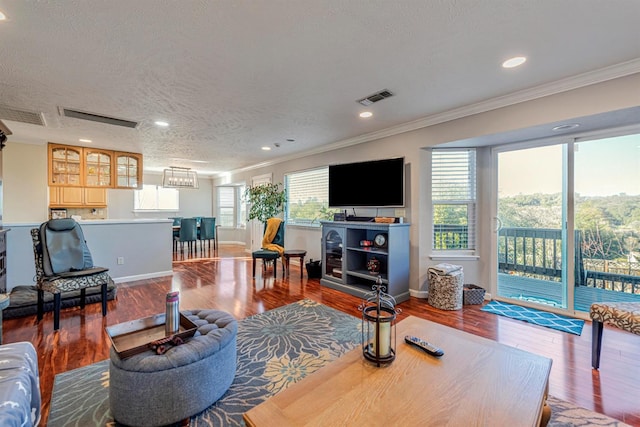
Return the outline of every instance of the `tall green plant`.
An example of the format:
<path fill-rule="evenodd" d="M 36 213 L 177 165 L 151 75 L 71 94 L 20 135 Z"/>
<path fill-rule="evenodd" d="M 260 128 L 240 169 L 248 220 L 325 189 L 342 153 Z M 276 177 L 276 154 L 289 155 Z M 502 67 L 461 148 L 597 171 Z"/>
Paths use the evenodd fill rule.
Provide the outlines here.
<path fill-rule="evenodd" d="M 287 200 L 286 196 L 286 192 L 281 183 L 276 184 L 268 183 L 246 188 L 244 196 L 250 205 L 248 215 L 248 220 L 256 219 L 264 223 L 270 218 L 277 216 L 283 212 L 285 204 Z"/>

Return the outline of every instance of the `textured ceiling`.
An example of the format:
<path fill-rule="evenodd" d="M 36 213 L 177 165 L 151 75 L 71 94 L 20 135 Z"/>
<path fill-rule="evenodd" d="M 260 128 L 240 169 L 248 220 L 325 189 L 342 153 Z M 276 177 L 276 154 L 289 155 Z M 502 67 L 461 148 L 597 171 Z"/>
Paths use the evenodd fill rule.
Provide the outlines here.
<path fill-rule="evenodd" d="M 0 24 L 0 105 L 43 114 L 45 127 L 0 118 L 13 132 L 9 142 L 44 143 L 48 141 L 81 145 L 78 138 L 90 138 L 96 147 L 144 153 L 146 169 L 161 169 L 170 165 L 192 167 L 203 173 L 227 171 L 315 151 L 445 112 L 606 68 L 640 72 L 640 2 L 633 0 L 380 0 L 268 0 L 258 1 L 78 0 L 44 1 L 0 0 L 0 9 L 9 18 Z M 130 129 L 60 116 L 59 106 L 139 122 L 138 128 Z M 396 95 L 368 107 L 375 115 L 365 121 L 356 115 L 366 109 L 354 101 L 387 88 Z M 524 67 L 502 70 L 500 62 L 516 54 L 529 57 Z M 161 119 L 170 123 L 170 128 L 160 129 L 152 123 Z M 268 153 L 259 149 L 264 144 L 273 147 Z"/>

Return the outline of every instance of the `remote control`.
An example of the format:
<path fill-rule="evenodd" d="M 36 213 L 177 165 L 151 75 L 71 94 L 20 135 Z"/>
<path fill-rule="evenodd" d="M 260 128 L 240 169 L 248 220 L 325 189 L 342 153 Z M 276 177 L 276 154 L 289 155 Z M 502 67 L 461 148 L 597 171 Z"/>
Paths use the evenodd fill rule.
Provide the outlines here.
<path fill-rule="evenodd" d="M 436 357 L 440 357 L 444 354 L 443 350 L 419 338 L 412 336 L 405 336 L 405 342 L 414 346 L 422 350 L 431 355 Z"/>

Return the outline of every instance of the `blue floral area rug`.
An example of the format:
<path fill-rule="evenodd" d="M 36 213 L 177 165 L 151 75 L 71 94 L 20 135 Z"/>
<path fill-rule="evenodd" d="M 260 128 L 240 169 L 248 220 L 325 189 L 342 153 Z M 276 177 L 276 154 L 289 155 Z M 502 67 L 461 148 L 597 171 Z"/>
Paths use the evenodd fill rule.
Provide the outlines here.
<path fill-rule="evenodd" d="M 298 302 L 239 321 L 237 373 L 232 386 L 220 400 L 203 412 L 190 420 L 190 426 L 244 426 L 242 414 L 292 384 L 298 381 L 350 350 L 359 347 L 361 320 L 310 300 Z M 105 360 L 88 366 L 57 375 L 55 379 L 48 426 L 54 427 L 65 426 L 103 426 L 112 427 L 116 426 L 109 412 L 108 392 L 109 382 L 109 361 Z M 590 426 L 622 427 L 627 425 L 612 418 L 588 410 L 550 396 L 548 402 L 553 411 L 549 427 Z"/>
<path fill-rule="evenodd" d="M 205 411 L 190 420 L 190 426 L 233 426 L 244 425 L 242 415 L 274 394 L 314 372 L 323 366 L 359 345 L 361 338 L 361 320 L 311 300 L 304 300 L 259 314 L 239 321 L 237 340 L 237 370 L 233 384 L 221 399 Z M 54 382 L 48 426 L 115 426 L 109 410 L 108 394 L 109 376 L 109 360 L 57 375 Z"/>
<path fill-rule="evenodd" d="M 584 324 L 583 320 L 560 315 L 530 308 L 493 300 L 480 310 L 492 313 L 515 319 L 577 335 L 581 335 Z"/>

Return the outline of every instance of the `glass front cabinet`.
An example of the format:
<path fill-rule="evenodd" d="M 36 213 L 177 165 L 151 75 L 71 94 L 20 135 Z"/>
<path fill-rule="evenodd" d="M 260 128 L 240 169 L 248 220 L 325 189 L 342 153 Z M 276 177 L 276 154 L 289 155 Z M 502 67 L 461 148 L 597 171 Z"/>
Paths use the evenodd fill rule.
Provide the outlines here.
<path fill-rule="evenodd" d="M 82 159 L 83 157 L 83 151 L 82 147 L 77 147 L 54 144 L 49 144 L 49 185 L 54 186 L 67 186 L 80 187 L 84 185 L 83 174 L 84 172 Z"/>
<path fill-rule="evenodd" d="M 113 187 L 113 176 L 112 171 L 114 152 L 96 149 L 84 148 L 85 178 L 85 187 Z"/>
<path fill-rule="evenodd" d="M 342 283 L 343 271 L 343 252 L 344 228 L 335 228 L 328 226 L 323 228 L 322 252 L 323 261 L 323 269 L 322 279 L 327 280 L 331 280 L 338 283 Z"/>
<path fill-rule="evenodd" d="M 142 188 L 142 155 L 135 153 L 115 152 L 116 162 L 116 181 L 115 188 Z"/>

